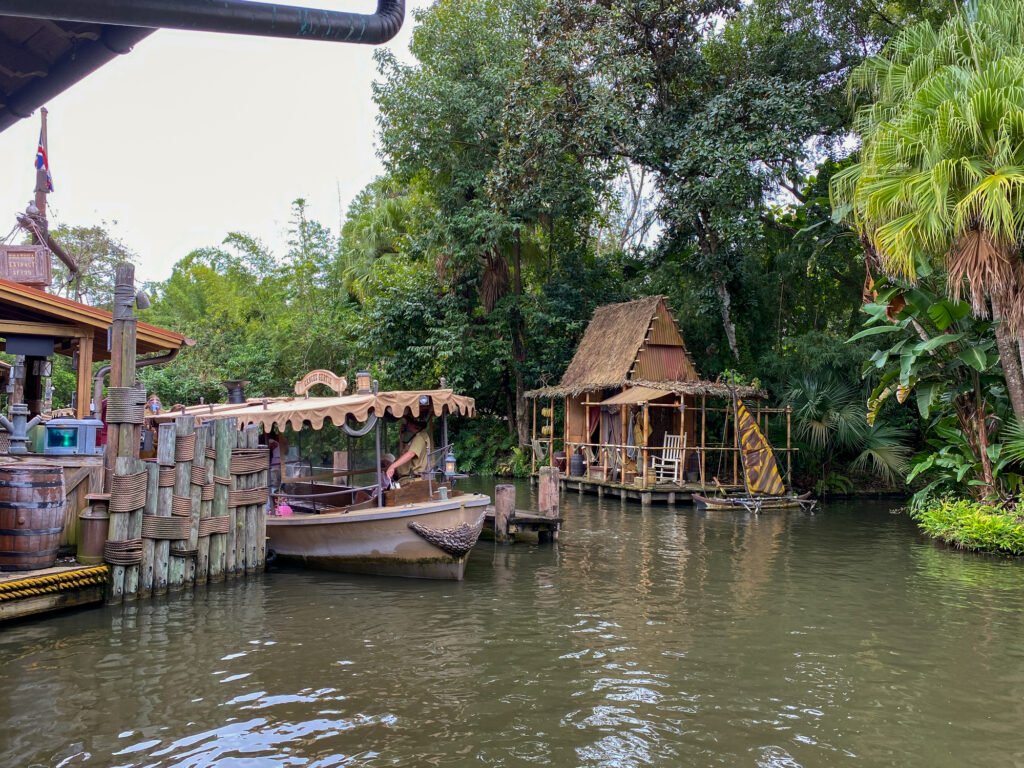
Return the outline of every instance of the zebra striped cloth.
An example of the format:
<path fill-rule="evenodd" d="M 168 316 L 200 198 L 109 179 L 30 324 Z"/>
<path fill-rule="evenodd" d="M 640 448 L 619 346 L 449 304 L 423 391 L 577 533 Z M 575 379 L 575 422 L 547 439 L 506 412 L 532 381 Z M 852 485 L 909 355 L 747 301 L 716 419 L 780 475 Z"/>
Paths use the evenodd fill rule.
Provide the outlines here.
<path fill-rule="evenodd" d="M 753 418 L 741 400 L 737 400 L 737 424 L 739 429 L 741 452 L 749 493 L 779 496 L 785 494 L 785 487 L 781 478 L 773 451 Z"/>

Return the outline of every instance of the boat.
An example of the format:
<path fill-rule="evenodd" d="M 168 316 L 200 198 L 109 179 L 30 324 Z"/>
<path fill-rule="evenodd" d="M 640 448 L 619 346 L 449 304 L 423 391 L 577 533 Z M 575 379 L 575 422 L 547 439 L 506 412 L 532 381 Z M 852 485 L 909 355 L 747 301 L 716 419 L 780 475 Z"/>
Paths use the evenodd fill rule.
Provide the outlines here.
<path fill-rule="evenodd" d="M 742 401 L 734 396 L 733 401 L 736 424 L 739 431 L 740 454 L 744 470 L 745 495 L 710 496 L 694 493 L 692 499 L 697 508 L 709 510 L 738 510 L 756 513 L 767 511 L 794 509 L 813 510 L 817 503 L 810 492 L 798 495 L 787 492 L 779 471 L 774 453 L 766 438 Z"/>
<path fill-rule="evenodd" d="M 325 429 L 331 424 L 349 437 L 375 436 L 375 465 L 362 470 L 303 467 L 287 464 L 280 486 L 272 491 L 271 511 L 266 518 L 267 560 L 339 572 L 426 579 L 463 580 L 469 553 L 479 538 L 490 497 L 456 490 L 455 458 L 448 440 L 448 415 L 473 416 L 475 400 L 446 389 L 407 391 L 377 391 L 366 375 L 354 394 L 345 394 L 346 380 L 327 371 L 313 371 L 296 384 L 297 397 L 253 399 L 238 403 L 185 408 L 199 420 L 233 417 L 242 425 L 259 425 L 267 435 L 275 429 Z M 427 469 L 420 477 L 391 486 L 381 469 L 383 424 L 407 417 L 417 418 L 440 417 L 440 448 L 431 451 Z M 309 397 L 311 384 L 326 384 L 338 394 L 333 397 Z M 353 477 L 370 475 L 368 482 L 355 485 Z"/>

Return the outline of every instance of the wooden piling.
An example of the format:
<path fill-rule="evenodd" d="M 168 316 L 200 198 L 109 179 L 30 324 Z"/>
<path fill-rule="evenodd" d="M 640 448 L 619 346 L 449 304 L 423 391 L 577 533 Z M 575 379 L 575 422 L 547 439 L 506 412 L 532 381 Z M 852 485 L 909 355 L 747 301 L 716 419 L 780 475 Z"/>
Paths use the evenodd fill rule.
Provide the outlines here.
<path fill-rule="evenodd" d="M 154 581 L 154 566 L 155 540 L 150 538 L 142 538 L 142 561 L 140 569 L 140 580 L 139 593 L 140 597 L 147 597 L 152 594 Z M 159 480 L 159 465 L 154 461 L 145 461 L 147 476 L 147 487 L 146 504 L 143 511 L 144 515 L 156 515 L 158 506 Z"/>
<path fill-rule="evenodd" d="M 510 543 L 511 539 L 509 532 L 509 521 L 514 517 L 515 509 L 515 486 L 510 484 L 500 484 L 495 486 L 495 520 L 494 525 L 495 541 L 500 544 Z M 539 472 L 544 473 L 549 467 L 541 467 Z"/>
<path fill-rule="evenodd" d="M 257 529 L 257 504 L 249 504 L 244 507 L 245 511 L 244 524 L 244 541 L 245 545 L 244 560 L 244 570 L 246 574 L 255 573 L 257 558 L 256 554 L 258 534 Z M 259 431 L 258 427 L 251 425 L 246 427 L 243 433 L 244 437 L 244 448 L 249 449 L 255 449 L 259 447 Z M 250 490 L 258 489 L 258 473 L 250 473 L 245 476 L 244 487 Z"/>
<path fill-rule="evenodd" d="M 197 547 L 198 551 L 196 563 L 196 584 L 205 584 L 210 576 L 211 548 L 212 534 L 199 537 Z M 214 425 L 206 424 L 199 429 L 205 434 L 204 444 L 209 451 L 203 453 L 203 465 L 206 469 L 206 481 L 208 485 L 214 483 L 214 459 L 207 455 L 207 452 L 214 450 L 215 442 Z M 212 513 L 213 498 L 203 498 L 200 505 L 199 521 L 210 518 Z M 197 438 L 197 460 L 199 459 Z"/>
<path fill-rule="evenodd" d="M 172 499 L 172 513 L 179 517 L 184 517 L 184 510 L 180 508 L 181 502 L 177 501 L 179 508 L 175 510 L 174 505 L 175 500 L 190 499 L 192 459 L 178 460 L 188 453 L 182 455 L 182 450 L 176 450 L 175 459 L 174 481 Z M 169 555 L 168 568 L 168 587 L 172 592 L 182 589 L 185 583 L 186 558 Z M 195 417 L 191 415 L 184 415 L 175 419 L 176 446 L 187 447 L 194 439 Z M 188 546 L 188 538 L 169 542 L 169 552 L 186 550 Z M 187 515 L 191 519 L 191 511 Z"/>
<path fill-rule="evenodd" d="M 191 501 L 190 530 L 188 542 L 186 546 L 189 552 L 195 554 L 185 560 L 185 585 L 193 585 L 197 582 L 199 537 L 199 522 L 201 514 L 203 484 L 193 481 L 205 477 L 206 458 L 205 454 L 208 431 L 204 425 L 195 429 L 195 441 L 194 456 L 191 466 L 196 469 L 196 477 L 190 476 L 189 496 Z"/>
<path fill-rule="evenodd" d="M 538 511 L 543 517 L 554 518 L 559 517 L 560 504 L 559 493 L 559 471 L 557 467 L 545 467 L 540 469 L 538 496 Z"/>
<path fill-rule="evenodd" d="M 269 451 L 267 468 L 262 470 L 256 475 L 257 481 L 257 487 L 267 488 L 267 501 L 257 507 L 256 513 L 257 517 L 256 528 L 257 539 L 256 544 L 256 570 L 261 572 L 265 569 L 266 557 L 266 516 L 269 503 Z M 283 466 L 284 458 L 282 455 L 282 476 L 284 471 Z"/>
<path fill-rule="evenodd" d="M 166 539 L 156 539 L 154 545 L 154 566 L 153 589 L 154 594 L 164 594 L 168 588 L 170 573 L 170 541 Z M 160 470 L 173 470 L 175 466 L 176 423 L 167 423 L 159 426 L 157 460 Z M 161 485 L 158 490 L 158 501 L 156 515 L 160 517 L 171 517 L 174 492 L 174 485 Z"/>
<path fill-rule="evenodd" d="M 229 572 L 228 563 L 230 556 L 232 568 L 234 564 L 234 545 L 233 526 L 231 526 L 228 505 L 230 489 L 230 465 L 231 451 L 235 444 L 236 426 L 236 419 L 226 418 L 215 422 L 215 445 L 216 455 L 214 464 L 215 490 L 211 513 L 213 517 L 228 516 L 229 520 L 228 534 L 215 534 L 211 537 L 209 581 L 218 581 L 224 579 Z"/>
<path fill-rule="evenodd" d="M 137 592 L 139 564 L 126 565 L 112 564 L 110 570 L 110 583 L 107 600 L 112 603 L 118 603 L 125 599 L 134 597 Z M 140 510 L 129 510 L 119 511 L 116 504 L 109 511 L 108 542 L 119 542 L 126 541 L 133 538 L 135 523 L 133 515 L 141 515 Z M 114 473 L 118 475 L 130 475 L 143 472 L 145 468 L 143 462 L 136 458 L 121 456 L 115 458 Z M 132 592 L 128 592 L 126 587 L 132 587 Z M 134 575 L 129 574 L 133 569 Z"/>

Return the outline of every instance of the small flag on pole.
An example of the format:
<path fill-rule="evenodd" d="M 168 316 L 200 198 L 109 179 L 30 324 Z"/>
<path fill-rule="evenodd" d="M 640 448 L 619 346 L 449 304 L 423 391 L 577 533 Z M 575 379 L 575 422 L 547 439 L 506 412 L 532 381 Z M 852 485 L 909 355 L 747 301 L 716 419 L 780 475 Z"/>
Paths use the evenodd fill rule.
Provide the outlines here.
<path fill-rule="evenodd" d="M 35 161 L 35 168 L 39 171 L 45 171 L 47 188 L 47 192 L 53 193 L 54 187 L 49 167 L 47 152 L 45 145 L 44 135 L 41 130 Z"/>

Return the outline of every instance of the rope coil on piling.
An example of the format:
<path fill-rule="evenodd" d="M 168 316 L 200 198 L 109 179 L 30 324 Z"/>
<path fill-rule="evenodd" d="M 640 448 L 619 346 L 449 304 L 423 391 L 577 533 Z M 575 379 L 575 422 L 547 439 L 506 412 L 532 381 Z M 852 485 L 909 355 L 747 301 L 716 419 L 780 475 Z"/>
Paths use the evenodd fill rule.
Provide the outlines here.
<path fill-rule="evenodd" d="M 171 515 L 181 517 L 190 517 L 192 513 L 192 500 L 190 496 L 172 495 Z"/>
<path fill-rule="evenodd" d="M 208 484 L 209 471 L 206 467 L 200 464 L 192 464 L 191 471 L 190 480 L 192 484 L 197 485 L 204 486 Z"/>
<path fill-rule="evenodd" d="M 203 501 L 211 501 L 214 499 L 215 491 L 215 484 L 211 482 L 203 485 L 201 499 Z"/>
<path fill-rule="evenodd" d="M 175 445 L 175 461 L 180 463 L 183 462 L 191 462 L 194 458 L 196 437 L 195 433 L 184 435 L 178 435 Z"/>
<path fill-rule="evenodd" d="M 212 460 L 216 459 L 216 448 L 207 448 L 205 451 L 205 455 L 207 459 Z"/>
<path fill-rule="evenodd" d="M 235 507 L 261 504 L 266 502 L 268 498 L 268 486 L 246 489 L 235 489 L 230 492 L 228 502 L 228 507 Z"/>
<path fill-rule="evenodd" d="M 159 479 L 158 483 L 159 487 L 173 487 L 175 483 L 175 477 L 176 471 L 174 467 L 162 467 L 159 471 Z"/>
<path fill-rule="evenodd" d="M 236 449 L 231 451 L 230 470 L 232 475 L 251 474 L 269 469 L 269 453 L 267 448 L 258 448 L 256 449 Z"/>
<path fill-rule="evenodd" d="M 106 541 L 103 552 L 105 561 L 111 564 L 127 566 L 139 564 L 142 560 L 142 538 L 119 541 Z"/>
<path fill-rule="evenodd" d="M 214 534 L 227 534 L 230 529 L 230 518 L 225 515 L 199 519 L 199 537 L 207 537 Z"/>
<path fill-rule="evenodd" d="M 169 517 L 144 514 L 142 522 L 142 537 L 149 539 L 183 540 L 189 538 L 191 526 L 189 518 L 179 517 Z"/>
<path fill-rule="evenodd" d="M 143 424 L 145 416 L 145 407 L 146 395 L 145 391 L 132 387 L 108 387 L 106 414 L 106 421 L 111 424 Z"/>
<path fill-rule="evenodd" d="M 145 472 L 128 475 L 114 475 L 111 481 L 111 488 L 110 499 L 108 508 L 111 513 L 120 513 L 133 512 L 145 506 L 147 489 L 147 476 Z"/>
<path fill-rule="evenodd" d="M 169 551 L 170 556 L 174 557 L 194 559 L 198 556 L 198 549 L 179 549 L 171 548 Z"/>

